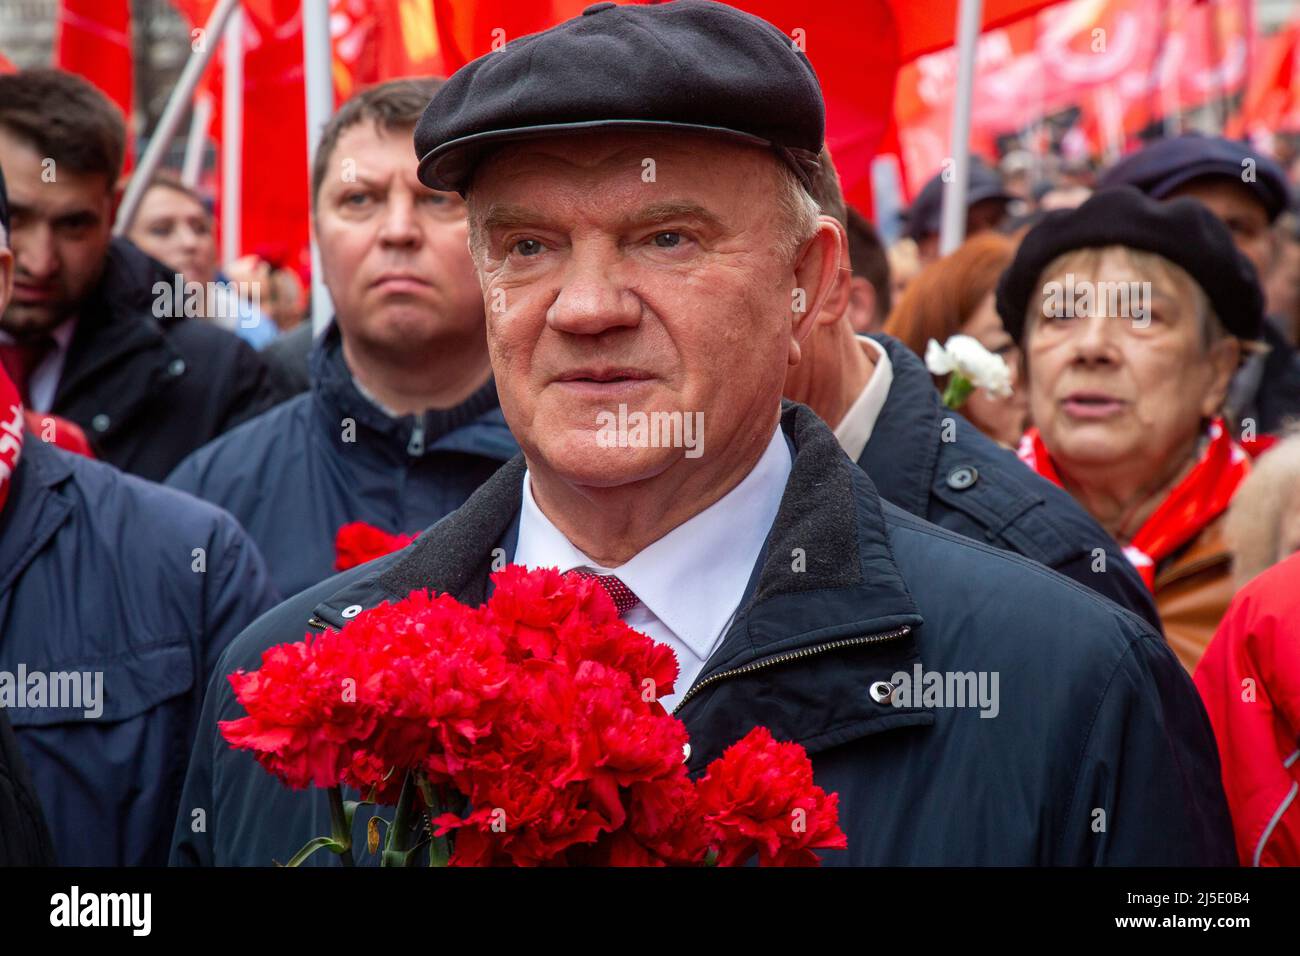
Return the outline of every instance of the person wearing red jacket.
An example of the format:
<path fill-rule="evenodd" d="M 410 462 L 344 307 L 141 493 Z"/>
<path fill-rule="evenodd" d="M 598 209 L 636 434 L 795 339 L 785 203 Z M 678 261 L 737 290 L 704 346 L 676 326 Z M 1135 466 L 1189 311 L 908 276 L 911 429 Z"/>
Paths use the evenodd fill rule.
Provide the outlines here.
<path fill-rule="evenodd" d="M 1239 857 L 1244 866 L 1300 866 L 1300 553 L 1260 574 L 1237 593 L 1193 675 L 1215 731 L 1221 762 L 1223 782 L 1231 812 Z"/>

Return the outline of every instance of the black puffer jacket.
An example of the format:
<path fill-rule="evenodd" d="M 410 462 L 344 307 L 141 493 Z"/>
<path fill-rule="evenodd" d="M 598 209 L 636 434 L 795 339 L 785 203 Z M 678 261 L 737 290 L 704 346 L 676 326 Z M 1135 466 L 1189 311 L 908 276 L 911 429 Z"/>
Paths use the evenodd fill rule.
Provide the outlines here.
<path fill-rule="evenodd" d="M 203 319 L 185 318 L 174 302 L 174 275 L 124 239 L 112 242 L 103 278 L 83 310 L 70 345 L 51 411 L 80 424 L 101 459 L 149 480 L 162 480 L 183 457 L 229 429 L 268 407 L 277 399 L 264 365 L 253 349 L 234 335 Z"/>

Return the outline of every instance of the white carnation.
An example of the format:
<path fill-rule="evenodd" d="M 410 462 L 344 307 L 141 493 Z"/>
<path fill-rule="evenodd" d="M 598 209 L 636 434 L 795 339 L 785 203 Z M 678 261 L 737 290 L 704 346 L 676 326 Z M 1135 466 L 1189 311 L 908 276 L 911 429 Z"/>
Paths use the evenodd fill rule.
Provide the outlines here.
<path fill-rule="evenodd" d="M 981 388 L 998 397 L 1008 397 L 1012 392 L 1009 367 L 1001 356 L 989 351 L 974 337 L 959 334 L 951 336 L 942 347 L 934 338 L 928 341 L 925 358 L 926 367 L 933 375 L 946 375 L 954 372 L 966 379 L 975 387 Z"/>

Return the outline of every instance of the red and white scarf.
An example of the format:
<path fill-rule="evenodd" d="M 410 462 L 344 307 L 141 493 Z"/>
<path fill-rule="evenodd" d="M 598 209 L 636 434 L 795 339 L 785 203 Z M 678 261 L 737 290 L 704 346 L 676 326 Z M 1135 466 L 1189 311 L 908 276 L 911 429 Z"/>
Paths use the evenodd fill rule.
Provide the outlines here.
<path fill-rule="evenodd" d="M 1226 510 L 1238 486 L 1250 471 L 1249 455 L 1228 435 L 1222 419 L 1215 418 L 1207 429 L 1209 440 L 1195 466 L 1170 492 L 1123 550 L 1150 589 L 1154 590 L 1156 570 L 1160 562 L 1197 536 L 1206 526 Z M 1021 460 L 1043 477 L 1064 487 L 1037 429 L 1031 427 L 1023 437 L 1017 452 Z"/>
<path fill-rule="evenodd" d="M 12 476 L 16 469 L 21 454 L 24 437 L 24 411 L 17 388 L 4 370 L 0 367 L 0 512 L 2 512 L 9 494 Z"/>

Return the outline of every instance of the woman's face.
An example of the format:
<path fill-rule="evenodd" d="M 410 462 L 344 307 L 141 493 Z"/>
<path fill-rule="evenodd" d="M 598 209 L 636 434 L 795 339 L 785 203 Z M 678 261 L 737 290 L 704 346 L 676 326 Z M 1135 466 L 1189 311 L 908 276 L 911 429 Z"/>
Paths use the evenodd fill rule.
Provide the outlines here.
<path fill-rule="evenodd" d="M 130 230 L 129 237 L 139 248 L 171 269 L 183 275 L 186 281 L 205 283 L 215 280 L 217 253 L 211 218 L 201 205 L 185 194 L 169 187 L 155 185 L 146 192 Z"/>
<path fill-rule="evenodd" d="M 1030 412 L 1054 461 L 1066 476 L 1099 467 L 1113 474 L 1117 468 L 1134 475 L 1138 482 L 1184 463 L 1195 447 L 1202 420 L 1218 413 L 1237 362 L 1237 340 L 1227 337 L 1207 348 L 1190 278 L 1175 282 L 1174 266 L 1138 268 L 1126 250 L 1114 247 L 1077 258 L 1072 257 L 1043 276 L 1041 314 L 1030 314 L 1025 338 Z"/>
<path fill-rule="evenodd" d="M 994 294 L 990 292 L 959 331 L 976 339 L 988 350 L 1003 357 L 1010 370 L 1012 393 L 1009 397 L 1001 398 L 991 394 L 982 388 L 975 389 L 962 407 L 962 413 L 985 434 L 1004 445 L 1014 448 L 1028 425 L 1029 408 L 1021 371 L 1022 354 L 1012 338 L 1006 331 L 994 305 Z"/>

